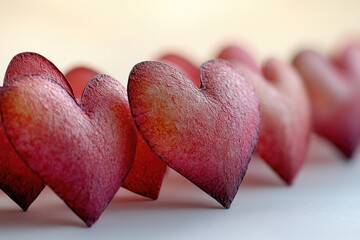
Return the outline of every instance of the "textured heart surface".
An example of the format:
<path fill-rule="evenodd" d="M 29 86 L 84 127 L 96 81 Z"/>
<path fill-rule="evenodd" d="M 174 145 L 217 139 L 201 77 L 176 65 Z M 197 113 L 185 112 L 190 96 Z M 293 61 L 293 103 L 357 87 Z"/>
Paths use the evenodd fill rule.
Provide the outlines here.
<path fill-rule="evenodd" d="M 336 58 L 336 64 L 329 59 L 314 51 L 309 50 L 299 53 L 294 59 L 294 65 L 302 76 L 306 85 L 312 104 L 314 129 L 316 133 L 328 139 L 341 150 L 346 157 L 350 158 L 355 150 L 360 140 L 360 70 L 360 46 L 352 46 L 340 53 Z"/>
<path fill-rule="evenodd" d="M 140 195 L 153 199 L 157 199 L 160 191 L 166 168 L 166 166 L 150 149 L 140 135 L 138 135 L 137 140 L 135 161 L 129 173 L 121 186 Z M 91 77 L 97 73 L 94 70 L 86 67 L 81 66 L 70 70 L 70 71 L 64 75 L 72 87 L 74 92 L 75 98 L 79 101 L 86 86 Z"/>
<path fill-rule="evenodd" d="M 81 99 L 80 105 L 77 104 L 73 96 L 59 84 L 47 75 L 22 75 L 15 80 L 4 86 L 1 98 L 1 106 L 2 120 L 5 132 L 21 159 L 36 173 L 40 176 L 47 185 L 89 226 L 97 220 L 117 191 L 132 165 L 135 156 L 136 134 L 129 111 L 126 92 L 119 82 L 106 75 L 98 75 L 91 79 Z"/>
<path fill-rule="evenodd" d="M 200 87 L 201 83 L 200 81 L 199 68 L 196 66 L 190 61 L 184 57 L 180 55 L 173 53 L 168 53 L 159 57 L 159 61 L 163 62 L 177 69 L 181 72 L 188 76 L 194 83 L 197 87 Z"/>
<path fill-rule="evenodd" d="M 39 54 L 31 52 L 26 52 L 15 55 L 9 64 L 5 74 L 5 79 L 4 83 L 5 85 L 10 81 L 21 75 L 42 74 L 50 76 L 51 78 L 59 84 L 65 89 L 69 92 L 69 94 L 73 95 L 72 89 L 70 85 L 58 68 L 50 61 L 44 57 Z"/>
<path fill-rule="evenodd" d="M 291 184 L 305 159 L 311 130 L 310 108 L 307 93 L 301 79 L 291 66 L 274 59 L 270 60 L 264 65 L 262 75 L 253 57 L 243 48 L 236 46 L 227 46 L 220 52 L 219 57 L 233 62 L 245 75 L 253 84 L 260 101 L 262 122 L 259 139 L 256 151 L 261 157 L 265 161 L 272 167 L 286 183 Z"/>
<path fill-rule="evenodd" d="M 135 65 L 130 74 L 128 85 L 128 94 L 131 111 L 138 129 L 153 151 L 169 166 L 192 182 L 215 199 L 225 207 L 229 208 L 245 174 L 257 140 L 260 121 L 260 117 L 258 101 L 252 86 L 246 81 L 244 77 L 229 64 L 220 60 L 212 60 L 202 65 L 200 69 L 201 88 L 200 89 L 190 80 L 186 76 L 169 65 L 159 62 L 143 62 Z"/>
<path fill-rule="evenodd" d="M 42 180 L 31 170 L 27 166 L 19 157 L 11 144 L 8 140 L 5 134 L 2 125 L 0 131 L 0 188 L 25 211 L 37 197 L 45 186 Z M 61 84 L 71 93 L 71 89 L 60 72 L 50 61 L 38 54 L 29 52 L 19 54 L 14 57 L 9 64 L 6 71 L 4 81 L 5 85 L 17 79 L 18 76 L 30 74 L 47 74 L 53 76 L 55 80 Z"/>

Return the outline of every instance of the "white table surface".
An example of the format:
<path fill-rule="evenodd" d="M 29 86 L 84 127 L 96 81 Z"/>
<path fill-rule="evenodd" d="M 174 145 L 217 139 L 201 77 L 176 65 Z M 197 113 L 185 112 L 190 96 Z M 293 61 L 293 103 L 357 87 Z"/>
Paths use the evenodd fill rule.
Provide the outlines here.
<path fill-rule="evenodd" d="M 47 187 L 26 213 L 22 212 L 5 194 L 0 194 L 0 239 L 161 239 L 359 239 L 360 235 L 360 163 L 359 154 L 350 162 L 344 161 L 339 153 L 326 142 L 316 137 L 312 137 L 309 154 L 305 163 L 293 186 L 285 186 L 273 172 L 259 159 L 253 159 L 238 193 L 230 209 L 224 210 L 213 199 L 173 171 L 169 172 L 164 181 L 158 201 L 151 201 L 124 190 L 120 190 L 98 221 L 91 228 L 87 228 L 83 222 Z"/>

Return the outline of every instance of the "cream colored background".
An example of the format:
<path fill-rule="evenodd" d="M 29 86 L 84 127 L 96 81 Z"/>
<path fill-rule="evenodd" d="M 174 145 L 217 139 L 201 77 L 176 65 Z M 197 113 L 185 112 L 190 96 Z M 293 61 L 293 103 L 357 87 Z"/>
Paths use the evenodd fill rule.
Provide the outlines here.
<path fill-rule="evenodd" d="M 211 58 L 224 43 L 235 41 L 243 42 L 253 50 L 261 60 L 270 55 L 286 58 L 302 46 L 312 46 L 327 52 L 338 42 L 360 33 L 360 0 L 274 0 L 270 1 L 262 0 L 253 1 L 235 0 L 184 0 L 118 1 L 106 0 L 100 1 L 74 0 L 70 1 L 58 0 L 8 1 L 0 0 L 0 72 L 3 76 L 8 63 L 15 54 L 24 51 L 36 51 L 52 61 L 62 70 L 66 70 L 75 64 L 82 63 L 96 68 L 115 77 L 123 83 L 127 83 L 127 77 L 131 67 L 139 61 L 151 59 L 168 50 L 175 50 L 184 54 L 199 63 Z"/>

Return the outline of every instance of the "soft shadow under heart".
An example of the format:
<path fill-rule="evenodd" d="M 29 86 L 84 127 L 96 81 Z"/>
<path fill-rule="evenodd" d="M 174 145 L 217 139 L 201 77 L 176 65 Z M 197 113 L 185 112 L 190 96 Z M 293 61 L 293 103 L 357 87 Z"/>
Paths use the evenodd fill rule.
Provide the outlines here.
<path fill-rule="evenodd" d="M 308 166 L 315 167 L 331 164 L 338 164 L 342 162 L 344 163 L 349 162 L 350 159 L 347 159 L 332 143 L 327 140 L 316 134 L 312 134 L 310 139 L 309 146 L 306 158 L 306 163 Z"/>
<path fill-rule="evenodd" d="M 57 206 L 54 205 L 50 206 L 45 206 L 41 208 L 33 209 L 30 208 L 27 212 L 23 212 L 17 209 L 0 209 L 0 229 L 22 228 L 47 227 L 57 227 L 61 226 L 74 227 L 86 227 L 86 225 L 72 213 L 66 214 L 69 210 L 64 206 Z"/>
<path fill-rule="evenodd" d="M 4 206 L 0 206 L 0 229 L 7 229 L 28 228 L 57 227 L 61 226 L 72 227 L 87 227 L 66 205 L 66 204 L 49 189 L 45 188 L 44 190 L 26 212 L 23 212 L 11 199 L 4 195 L 0 195 L 1 199 L 5 204 Z"/>

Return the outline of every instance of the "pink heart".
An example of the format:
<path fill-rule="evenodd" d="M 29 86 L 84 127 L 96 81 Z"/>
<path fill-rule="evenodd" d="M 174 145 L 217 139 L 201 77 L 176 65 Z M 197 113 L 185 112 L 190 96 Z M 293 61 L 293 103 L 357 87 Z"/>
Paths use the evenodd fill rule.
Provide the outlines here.
<path fill-rule="evenodd" d="M 298 54 L 294 59 L 294 65 L 302 76 L 306 85 L 312 103 L 313 123 L 315 132 L 331 141 L 335 145 L 342 151 L 344 155 L 350 158 L 355 150 L 360 140 L 360 70 L 360 46 L 352 46 L 341 52 L 336 59 L 336 63 L 314 51 L 304 51 Z"/>
<path fill-rule="evenodd" d="M 32 171 L 25 164 L 18 156 L 16 152 L 4 133 L 3 127 L 0 128 L 0 163 L 1 167 L 0 176 L 0 188 L 11 198 L 25 211 L 38 196 L 45 186 L 42 180 Z M 29 74 L 50 74 L 56 76 L 56 80 L 60 83 L 70 92 L 72 91 L 62 75 L 54 65 L 45 58 L 35 53 L 21 53 L 14 57 L 9 64 L 5 75 L 4 82 L 5 85 L 16 80 L 18 76 Z"/>
<path fill-rule="evenodd" d="M 245 174 L 255 146 L 257 139 L 260 122 L 259 106 L 253 88 L 238 71 L 224 61 L 214 60 L 203 64 L 200 70 L 201 88 L 197 88 L 186 76 L 168 65 L 158 62 L 143 62 L 136 65 L 130 73 L 128 85 L 128 96 L 132 114 L 139 131 L 154 152 L 169 166 L 192 182 L 215 199 L 225 207 L 229 208 Z"/>
<path fill-rule="evenodd" d="M 5 85 L 1 97 L 1 110 L 3 123 L 6 134 L 20 157 L 34 172 L 38 174 L 49 187 L 53 189 L 76 214 L 90 227 L 97 220 L 117 191 L 132 166 L 135 154 L 136 134 L 129 111 L 125 89 L 121 86 L 119 82 L 106 75 L 98 75 L 91 79 L 84 93 L 79 106 L 75 101 L 74 97 L 50 76 L 46 75 L 23 75 Z"/>
<path fill-rule="evenodd" d="M 301 79 L 293 68 L 289 65 L 278 60 L 272 59 L 266 62 L 263 67 L 263 74 L 261 74 L 254 58 L 243 48 L 234 45 L 226 47 L 220 52 L 219 57 L 233 62 L 240 70 L 244 72 L 246 78 L 251 81 L 259 98 L 261 109 L 262 123 L 256 151 L 278 174 L 286 183 L 291 184 L 305 159 L 310 133 L 310 109 L 308 97 L 304 86 Z"/>
<path fill-rule="evenodd" d="M 157 199 L 159 194 L 165 172 L 166 166 L 149 148 L 140 135 L 138 135 L 135 160 L 133 166 L 121 186 L 136 193 L 152 199 Z M 82 94 L 88 82 L 92 76 L 96 74 L 95 71 L 86 67 L 78 67 L 69 71 L 65 76 L 73 88 L 76 99 L 80 100 Z"/>

